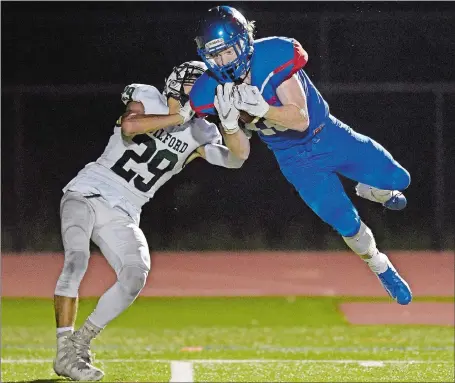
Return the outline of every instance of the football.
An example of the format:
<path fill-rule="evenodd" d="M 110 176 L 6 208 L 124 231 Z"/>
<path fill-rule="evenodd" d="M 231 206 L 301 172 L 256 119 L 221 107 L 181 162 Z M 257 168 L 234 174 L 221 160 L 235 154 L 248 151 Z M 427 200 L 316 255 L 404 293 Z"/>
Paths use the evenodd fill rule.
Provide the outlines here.
<path fill-rule="evenodd" d="M 252 122 L 256 117 L 251 115 L 244 111 L 240 111 L 240 114 L 239 119 L 243 122 L 247 124 Z"/>

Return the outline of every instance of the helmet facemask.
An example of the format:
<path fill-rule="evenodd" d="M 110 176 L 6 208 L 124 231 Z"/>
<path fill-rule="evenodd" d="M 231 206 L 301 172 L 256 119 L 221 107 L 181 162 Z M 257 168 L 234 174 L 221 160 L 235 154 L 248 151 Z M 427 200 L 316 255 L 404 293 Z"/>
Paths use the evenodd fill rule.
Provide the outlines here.
<path fill-rule="evenodd" d="M 221 83 L 232 82 L 237 80 L 247 73 L 250 67 L 250 57 L 253 51 L 250 41 L 250 37 L 247 32 L 246 33 L 236 36 L 227 41 L 220 39 L 211 41 L 198 48 L 198 53 L 209 69 Z M 233 48 L 237 56 L 235 60 L 223 66 L 218 66 L 213 58 L 216 54 L 229 48 Z M 198 45 L 202 45 L 202 40 L 199 36 L 196 40 Z"/>
<path fill-rule="evenodd" d="M 169 77 L 165 80 L 165 84 L 163 92 L 163 95 L 167 98 L 171 97 L 178 101 L 182 107 L 189 100 L 189 96 L 185 92 L 184 86 L 192 86 L 200 76 L 204 73 L 207 68 L 203 62 L 195 61 L 190 61 L 173 68 L 173 70 Z"/>
<path fill-rule="evenodd" d="M 250 68 L 250 60 L 254 50 L 254 42 L 253 38 L 254 28 L 254 22 L 248 22 L 243 15 L 234 8 L 227 6 L 218 6 L 210 9 L 206 18 L 202 23 L 200 36 L 196 37 L 196 41 L 199 55 L 208 68 L 212 75 L 221 83 L 232 82 L 237 81 L 247 74 Z M 223 66 L 218 66 L 213 57 L 218 53 L 229 48 L 233 48 L 237 56 L 235 60 Z"/>

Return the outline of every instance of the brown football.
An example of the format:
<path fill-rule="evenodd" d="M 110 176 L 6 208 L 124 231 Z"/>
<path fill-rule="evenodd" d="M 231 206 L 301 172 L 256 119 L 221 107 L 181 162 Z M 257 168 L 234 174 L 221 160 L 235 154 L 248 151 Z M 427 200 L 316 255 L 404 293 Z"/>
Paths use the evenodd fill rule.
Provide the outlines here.
<path fill-rule="evenodd" d="M 239 117 L 242 122 L 247 123 L 247 124 L 252 122 L 255 118 L 255 116 L 253 116 L 244 111 L 240 111 L 240 115 Z"/>

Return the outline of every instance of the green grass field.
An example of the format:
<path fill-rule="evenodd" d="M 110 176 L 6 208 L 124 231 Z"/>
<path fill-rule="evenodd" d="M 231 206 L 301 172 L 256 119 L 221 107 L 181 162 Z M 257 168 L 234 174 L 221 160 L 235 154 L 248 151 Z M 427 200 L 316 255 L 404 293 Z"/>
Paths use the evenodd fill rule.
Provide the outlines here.
<path fill-rule="evenodd" d="M 97 366 L 105 370 L 104 382 L 170 382 L 172 361 L 192 361 L 190 367 L 195 382 L 251 382 L 255 381 L 308 382 L 454 382 L 454 327 L 430 326 L 354 326 L 348 324 L 338 310 L 338 303 L 354 299 L 344 298 L 313 298 L 299 297 L 294 299 L 278 298 L 141 298 L 120 317 L 113 321 L 93 343 Z M 59 381 L 52 369 L 55 340 L 54 318 L 52 300 L 3 298 L 2 303 L 2 382 Z M 80 305 L 79 325 L 97 304 L 95 299 L 82 299 Z"/>

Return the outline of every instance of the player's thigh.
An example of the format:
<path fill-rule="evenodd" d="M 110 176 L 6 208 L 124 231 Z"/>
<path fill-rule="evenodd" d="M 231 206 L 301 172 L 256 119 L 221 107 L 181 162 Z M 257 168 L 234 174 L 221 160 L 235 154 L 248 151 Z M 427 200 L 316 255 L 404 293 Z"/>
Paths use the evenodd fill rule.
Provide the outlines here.
<path fill-rule="evenodd" d="M 352 236 L 358 232 L 360 225 L 360 218 L 358 212 L 345 192 L 343 187 L 336 173 L 330 172 L 321 173 L 303 174 L 302 177 L 295 177 L 293 183 L 302 198 L 305 202 L 320 218 L 331 226 L 343 236 Z"/>
<path fill-rule="evenodd" d="M 148 244 L 144 234 L 137 224 L 128 216 L 123 212 L 112 208 L 112 219 L 99 227 L 95 228 L 92 238 L 118 276 L 123 267 L 136 266 L 148 272 L 150 269 L 150 256 Z"/>
<path fill-rule="evenodd" d="M 341 174 L 356 181 L 364 183 L 368 185 L 383 189 L 393 189 L 403 190 L 410 184 L 410 175 L 392 156 L 382 145 L 369 137 L 349 129 L 345 131 L 341 131 L 339 142 L 339 149 L 340 153 L 339 157 L 344 159 L 343 163 L 338 167 L 337 171 Z"/>
<path fill-rule="evenodd" d="M 93 229 L 95 221 L 95 213 L 92 207 L 86 198 L 81 193 L 68 191 L 64 195 L 61 201 L 60 208 L 61 228 L 62 240 L 65 251 L 72 250 L 82 250 L 86 252 L 89 252 L 90 239 Z"/>

